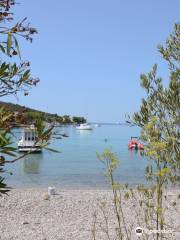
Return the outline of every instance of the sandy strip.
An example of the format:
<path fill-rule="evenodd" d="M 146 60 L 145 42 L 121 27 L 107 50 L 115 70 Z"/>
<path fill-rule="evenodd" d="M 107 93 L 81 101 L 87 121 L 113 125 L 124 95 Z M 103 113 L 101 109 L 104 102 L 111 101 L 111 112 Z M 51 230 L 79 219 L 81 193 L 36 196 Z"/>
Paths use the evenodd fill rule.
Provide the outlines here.
<path fill-rule="evenodd" d="M 56 195 L 51 196 L 49 200 L 46 199 L 47 195 L 47 189 L 39 189 L 13 189 L 9 194 L 9 196 L 0 197 L 0 239 L 5 240 L 88 240 L 93 239 L 93 231 L 96 227 L 96 240 L 104 239 L 103 240 L 109 239 L 104 230 L 105 226 L 103 214 L 99 207 L 103 202 L 104 210 L 108 220 L 108 226 L 112 236 L 110 234 L 110 239 L 114 239 L 115 230 L 117 225 L 113 213 L 113 207 L 111 199 L 112 195 L 111 191 L 105 190 L 66 190 L 56 189 Z M 177 190 L 175 191 L 170 191 L 167 193 L 169 208 L 169 212 L 172 204 L 176 201 L 176 208 L 175 215 L 169 214 L 169 223 L 177 227 L 180 222 L 180 200 L 176 200 L 177 194 Z M 132 211 L 133 205 L 134 204 L 124 200 L 123 202 L 125 211 L 125 215 L 127 220 L 127 224 L 132 225 L 132 234 L 131 239 L 138 239 L 134 231 L 134 230 L 138 225 Z M 95 218 L 95 213 L 97 214 L 97 218 Z M 93 226 L 96 220 L 95 228 Z M 177 235 L 175 237 L 170 239 L 176 239 Z M 178 239 L 180 239 L 180 233 Z"/>

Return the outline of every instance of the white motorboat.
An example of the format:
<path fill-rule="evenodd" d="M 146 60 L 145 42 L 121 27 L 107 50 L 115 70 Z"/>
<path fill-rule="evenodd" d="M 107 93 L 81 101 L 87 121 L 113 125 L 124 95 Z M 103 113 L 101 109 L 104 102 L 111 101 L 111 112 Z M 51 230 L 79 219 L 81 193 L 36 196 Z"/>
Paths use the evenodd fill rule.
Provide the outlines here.
<path fill-rule="evenodd" d="M 22 134 L 22 136 L 19 142 L 18 143 L 18 150 L 21 152 L 40 152 L 42 151 L 41 144 L 39 143 L 37 143 L 37 135 L 35 127 L 32 124 L 32 126 L 24 128 Z"/>
<path fill-rule="evenodd" d="M 81 130 L 92 130 L 92 126 L 91 125 L 87 123 L 83 123 L 83 124 L 78 125 L 80 126 L 76 126 L 76 129 Z"/>

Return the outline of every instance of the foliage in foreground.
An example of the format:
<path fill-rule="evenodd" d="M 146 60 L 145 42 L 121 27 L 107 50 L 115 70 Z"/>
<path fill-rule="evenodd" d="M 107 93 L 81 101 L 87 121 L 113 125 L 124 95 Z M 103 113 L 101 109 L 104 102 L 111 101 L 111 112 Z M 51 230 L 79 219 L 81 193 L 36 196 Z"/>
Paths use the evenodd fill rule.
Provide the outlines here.
<path fill-rule="evenodd" d="M 159 51 L 168 63 L 169 69 L 169 82 L 167 87 L 164 86 L 162 78 L 157 77 L 157 65 L 154 65 L 150 73 L 141 75 L 141 86 L 146 90 L 146 99 L 142 99 L 142 103 L 139 112 L 135 113 L 131 122 L 141 128 L 141 138 L 146 144 L 144 153 L 149 159 L 149 164 L 146 168 L 145 173 L 147 181 L 146 186 L 140 185 L 135 189 L 125 189 L 120 184 L 115 182 L 114 177 L 114 170 L 116 169 L 118 161 L 117 157 L 111 151 L 105 151 L 102 155 L 98 155 L 99 159 L 106 165 L 108 179 L 109 179 L 113 193 L 113 202 L 115 217 L 118 226 L 116 234 L 116 239 L 133 239 L 131 235 L 133 227 L 128 224 L 128 220 L 124 212 L 123 203 L 129 199 L 136 205 L 132 212 L 132 217 L 137 224 L 141 227 L 149 230 L 154 230 L 155 234 L 143 234 L 139 235 L 139 239 L 177 239 L 172 233 L 178 231 L 179 226 L 175 226 L 172 218 L 171 226 L 167 214 L 168 210 L 171 217 L 175 216 L 177 211 L 176 204 L 179 196 L 175 196 L 175 200 L 170 209 L 166 193 L 167 187 L 179 183 L 180 175 L 180 24 L 175 24 L 174 31 L 166 41 L 166 46 L 158 46 Z M 106 224 L 105 231 L 107 239 L 111 239 L 108 224 Z M 124 197 L 122 202 L 122 190 L 125 190 Z M 171 233 L 166 233 L 167 229 Z M 105 223 L 108 219 L 105 217 Z"/>
<path fill-rule="evenodd" d="M 114 240 L 126 240 L 137 239 L 137 228 L 140 232 L 138 238 L 143 240 L 172 239 L 176 240 L 178 235 L 179 227 L 178 219 L 180 212 L 180 207 L 178 207 L 180 203 L 179 195 L 175 194 L 172 196 L 168 196 L 168 191 L 162 193 L 162 195 L 158 194 L 159 188 L 159 183 L 157 182 L 150 186 L 149 187 L 142 185 L 135 187 L 130 187 L 126 184 L 120 184 L 115 178 L 115 172 L 119 164 L 119 161 L 117 157 L 114 153 L 107 149 L 101 154 L 96 154 L 105 167 L 105 174 L 112 190 L 112 198 L 110 198 L 110 202 L 106 200 L 101 200 L 99 203 L 99 209 L 94 212 L 94 221 L 92 231 L 93 240 L 99 239 L 99 236 L 103 236 L 103 239 Z M 166 174 L 165 170 L 163 174 Z M 160 204 L 160 199 L 161 201 L 161 207 Z"/>
<path fill-rule="evenodd" d="M 133 120 L 136 125 L 140 126 L 142 130 L 141 137 L 146 143 L 145 153 L 150 160 L 149 166 L 146 169 L 146 173 L 147 181 L 150 181 L 153 187 L 151 191 L 156 197 L 155 209 L 156 217 L 156 230 L 163 230 L 166 225 L 164 201 L 163 197 L 165 189 L 170 185 L 168 184 L 174 185 L 179 182 L 180 178 L 180 99 L 180 24 L 175 24 L 173 33 L 169 37 L 166 42 L 166 46 L 158 46 L 159 51 L 162 55 L 163 59 L 168 62 L 169 70 L 169 82 L 167 87 L 164 86 L 162 78 L 157 77 L 157 65 L 154 65 L 152 70 L 150 73 L 141 75 L 141 86 L 146 90 L 146 99 L 142 99 L 142 104 L 139 112 L 134 114 Z M 165 235 L 157 233 L 156 239 L 164 239 Z"/>
<path fill-rule="evenodd" d="M 39 78 L 32 78 L 30 70 L 30 63 L 22 60 L 20 53 L 20 49 L 17 38 L 19 36 L 27 40 L 28 41 L 32 42 L 32 35 L 36 34 L 37 30 L 26 23 L 26 18 L 14 24 L 13 24 L 13 17 L 12 8 L 15 4 L 15 0 L 0 0 L 0 21 L 1 25 L 0 30 L 0 54 L 1 52 L 0 61 L 0 97 L 9 95 L 13 95 L 17 97 L 18 92 L 23 92 L 26 97 L 31 87 L 35 86 L 39 82 Z M 24 155 L 19 156 L 16 148 L 12 147 L 12 128 L 11 124 L 13 117 L 13 113 L 1 108 L 0 111 L 0 173 L 2 174 L 4 171 L 4 165 L 7 163 L 12 163 L 22 158 Z M 38 140 L 42 145 L 42 147 L 47 147 L 52 132 L 52 128 L 46 130 L 42 121 L 37 120 L 35 124 L 37 128 L 38 133 Z M 9 189 L 4 181 L 4 177 L 0 176 L 0 195 L 6 193 Z M 21 119 L 21 114 L 18 115 L 19 119 Z M 9 27 L 12 22 L 13 26 Z M 8 158 L 11 157 L 11 160 Z"/>

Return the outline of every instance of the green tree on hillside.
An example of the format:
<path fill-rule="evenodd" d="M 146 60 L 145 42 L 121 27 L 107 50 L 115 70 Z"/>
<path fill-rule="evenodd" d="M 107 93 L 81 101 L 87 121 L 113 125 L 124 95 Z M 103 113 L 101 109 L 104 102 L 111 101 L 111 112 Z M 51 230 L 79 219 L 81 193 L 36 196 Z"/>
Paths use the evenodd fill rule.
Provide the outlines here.
<path fill-rule="evenodd" d="M 43 121 L 44 117 L 44 114 L 39 112 L 28 111 L 24 113 L 23 116 L 26 123 L 27 125 L 27 123 L 30 124 L 34 124 L 35 123 L 37 119 L 42 119 Z"/>
<path fill-rule="evenodd" d="M 87 122 L 85 121 L 87 120 L 83 117 L 78 117 L 74 116 L 72 119 L 73 122 L 78 124 L 83 123 Z"/>
<path fill-rule="evenodd" d="M 68 124 L 68 123 L 72 123 L 72 122 L 69 115 L 64 115 L 63 118 L 63 123 Z"/>

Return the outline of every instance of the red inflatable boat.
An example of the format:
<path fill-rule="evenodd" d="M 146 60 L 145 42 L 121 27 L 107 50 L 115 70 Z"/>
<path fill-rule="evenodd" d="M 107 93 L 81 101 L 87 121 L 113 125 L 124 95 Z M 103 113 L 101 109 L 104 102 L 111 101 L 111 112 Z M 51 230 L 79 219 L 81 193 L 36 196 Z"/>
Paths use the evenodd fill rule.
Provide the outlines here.
<path fill-rule="evenodd" d="M 144 150 L 144 145 L 136 139 L 133 138 L 135 137 L 131 137 L 131 139 L 129 143 L 128 144 L 128 149 L 131 150 Z"/>

